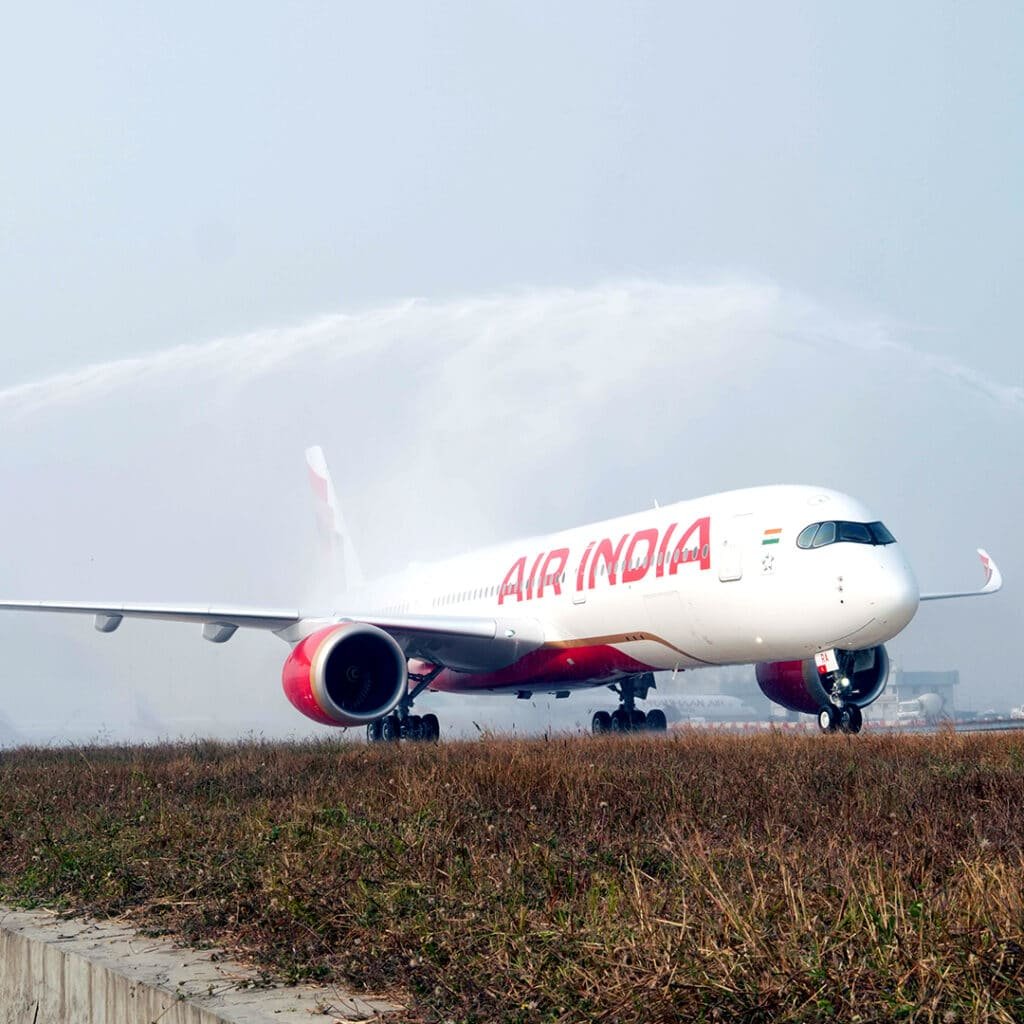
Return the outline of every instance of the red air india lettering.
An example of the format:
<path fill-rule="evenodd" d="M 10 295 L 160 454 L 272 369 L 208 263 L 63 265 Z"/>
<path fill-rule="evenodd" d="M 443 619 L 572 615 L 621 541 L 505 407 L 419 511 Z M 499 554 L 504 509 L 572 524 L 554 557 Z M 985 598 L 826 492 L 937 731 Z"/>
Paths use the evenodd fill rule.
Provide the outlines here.
<path fill-rule="evenodd" d="M 576 591 L 593 590 L 597 587 L 597 577 L 603 563 L 610 586 L 642 581 L 653 566 L 658 577 L 664 577 L 666 566 L 670 575 L 675 575 L 682 564 L 697 563 L 701 570 L 710 569 L 710 517 L 704 517 L 693 522 L 672 546 L 672 542 L 678 523 L 669 524 L 659 541 L 659 531 L 655 528 L 644 528 L 631 535 L 625 534 L 613 545 L 611 537 L 589 542 L 582 555 L 576 574 Z M 527 555 L 518 558 L 507 572 L 498 593 L 498 604 L 502 605 L 514 596 L 517 602 L 542 597 L 549 586 L 557 597 L 562 593 L 561 578 L 570 559 L 570 550 L 566 547 L 536 554 L 527 574 Z"/>
<path fill-rule="evenodd" d="M 536 592 L 538 597 L 543 596 L 545 583 L 550 580 L 550 585 L 554 590 L 556 596 L 561 594 L 561 575 L 567 565 L 569 557 L 569 548 L 562 548 L 549 552 L 543 564 Z"/>
<path fill-rule="evenodd" d="M 647 573 L 654 559 L 654 553 L 657 546 L 658 531 L 653 528 L 639 531 L 633 536 L 626 553 L 621 582 L 630 583 L 641 581 Z M 637 552 L 638 546 L 641 546 L 641 552 Z"/>
<path fill-rule="evenodd" d="M 676 574 L 680 564 L 690 561 L 699 561 L 702 570 L 710 568 L 710 517 L 703 517 L 693 523 L 677 542 L 670 557 L 669 574 Z M 692 548 L 686 546 L 695 533 L 697 536 Z"/>
<path fill-rule="evenodd" d="M 589 582 L 589 589 L 595 589 L 599 560 L 603 558 L 607 569 L 609 585 L 614 585 L 617 581 L 617 561 L 625 543 L 628 538 L 628 534 L 622 536 L 617 545 L 613 549 L 610 539 L 604 539 L 599 542 L 590 565 Z"/>
<path fill-rule="evenodd" d="M 591 541 L 588 544 L 581 559 L 577 574 L 576 589 L 578 593 L 584 591 L 585 572 L 589 556 L 594 546 L 595 542 Z"/>
<path fill-rule="evenodd" d="M 660 578 L 664 575 L 665 564 L 668 556 L 667 551 L 668 545 L 675 530 L 677 525 L 676 523 L 672 523 L 667 527 L 658 550 L 656 576 Z"/>
<path fill-rule="evenodd" d="M 529 600 L 534 596 L 534 586 L 537 580 L 537 571 L 543 556 L 543 552 L 536 557 L 530 572 L 526 587 L 526 599 Z"/>
<path fill-rule="evenodd" d="M 525 570 L 526 559 L 524 555 L 516 561 L 506 574 L 499 591 L 498 604 L 502 604 L 514 595 L 517 601 L 523 601 L 523 578 Z"/>

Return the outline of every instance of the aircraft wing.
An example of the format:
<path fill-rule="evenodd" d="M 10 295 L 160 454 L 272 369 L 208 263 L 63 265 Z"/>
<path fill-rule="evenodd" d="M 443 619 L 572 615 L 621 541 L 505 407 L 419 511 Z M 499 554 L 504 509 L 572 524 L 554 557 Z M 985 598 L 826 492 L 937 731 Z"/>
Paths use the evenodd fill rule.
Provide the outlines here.
<path fill-rule="evenodd" d="M 296 609 L 188 605 L 0 600 L 0 610 L 45 612 L 94 615 L 96 629 L 107 634 L 117 629 L 125 618 L 192 623 L 202 626 L 202 637 L 217 644 L 228 641 L 240 627 L 271 631 L 290 644 L 320 629 L 345 622 L 363 622 L 378 627 L 393 636 L 407 656 L 461 671 L 491 671 L 512 663 L 544 643 L 544 630 L 537 620 L 458 616 L 389 616 L 336 613 L 308 614 Z"/>
<path fill-rule="evenodd" d="M 34 601 L 16 601 L 2 600 L 0 610 L 49 612 L 94 615 L 96 628 L 102 632 L 113 632 L 124 618 L 133 618 L 196 623 L 204 625 L 220 624 L 276 631 L 293 626 L 302 620 L 301 612 L 294 610 L 179 605 Z"/>
<path fill-rule="evenodd" d="M 447 616 L 408 616 L 388 618 L 372 616 L 345 616 L 342 620 L 367 622 L 380 628 L 394 637 L 408 657 L 459 671 L 472 672 L 494 671 L 512 664 L 528 653 L 543 646 L 545 638 L 543 626 L 536 619 Z"/>
<path fill-rule="evenodd" d="M 985 584 L 979 589 L 966 591 L 920 594 L 920 601 L 940 600 L 989 594 L 997 592 L 1002 588 L 1003 582 L 1001 573 L 993 559 L 982 549 L 976 549 L 986 574 Z"/>

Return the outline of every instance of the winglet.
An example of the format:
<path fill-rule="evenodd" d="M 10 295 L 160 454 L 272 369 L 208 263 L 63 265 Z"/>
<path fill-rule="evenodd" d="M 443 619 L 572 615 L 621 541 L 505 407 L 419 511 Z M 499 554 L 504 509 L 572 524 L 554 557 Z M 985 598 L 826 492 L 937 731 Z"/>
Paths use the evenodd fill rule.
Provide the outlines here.
<path fill-rule="evenodd" d="M 305 453 L 317 516 L 317 520 L 326 552 L 336 571 L 343 591 L 359 587 L 363 581 L 361 569 L 356 551 L 344 522 L 323 451 L 319 446 L 311 446 Z"/>
<path fill-rule="evenodd" d="M 985 569 L 986 573 L 986 581 L 985 585 L 979 593 L 993 593 L 998 591 L 1002 588 L 1003 582 L 1002 576 L 998 567 L 994 561 L 984 549 L 977 549 L 978 554 Z"/>
<path fill-rule="evenodd" d="M 984 585 L 981 589 L 972 591 L 926 594 L 920 596 L 920 601 L 937 600 L 983 595 L 994 593 L 1000 590 L 1003 585 L 1003 579 L 1000 570 L 989 554 L 984 549 L 976 549 L 986 574 L 986 580 Z"/>

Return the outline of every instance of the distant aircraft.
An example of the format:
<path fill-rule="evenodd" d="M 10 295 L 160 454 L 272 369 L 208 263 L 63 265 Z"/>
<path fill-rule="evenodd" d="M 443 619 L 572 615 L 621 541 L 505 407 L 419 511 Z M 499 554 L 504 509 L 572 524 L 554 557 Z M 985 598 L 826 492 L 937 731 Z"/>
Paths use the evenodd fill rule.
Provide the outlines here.
<path fill-rule="evenodd" d="M 822 731 L 860 732 L 863 711 L 885 688 L 889 663 L 884 644 L 911 622 L 920 601 L 994 593 L 1003 585 L 996 564 L 979 549 L 987 580 L 978 591 L 920 595 L 911 569 L 889 530 L 857 500 L 835 491 L 809 486 L 770 486 L 720 493 L 480 551 L 364 585 L 321 450 L 313 447 L 306 455 L 321 522 L 346 589 L 342 608 L 312 612 L 290 609 L 2 600 L 0 609 L 93 614 L 99 632 L 114 632 L 126 617 L 200 623 L 204 639 L 223 644 L 240 628 L 267 629 L 292 646 L 282 672 L 283 690 L 294 707 L 317 723 L 344 727 L 366 726 L 369 740 L 438 739 L 437 716 L 412 714 L 415 701 L 426 690 L 466 693 L 507 692 L 522 698 L 607 686 L 619 696 L 619 708 L 593 714 L 593 732 L 666 729 L 665 711 L 636 708 L 654 686 L 653 672 L 752 663 L 764 695 L 789 710 L 817 715 Z"/>
<path fill-rule="evenodd" d="M 717 718 L 734 718 L 749 717 L 754 714 L 754 710 L 740 698 L 724 694 L 677 694 L 659 697 L 657 702 L 663 706 L 669 721 L 684 721 L 696 719 Z"/>
<path fill-rule="evenodd" d="M 907 701 L 899 702 L 897 709 L 897 721 L 908 721 L 925 720 L 933 724 L 938 722 L 943 717 L 945 701 L 939 693 L 927 692 Z"/>

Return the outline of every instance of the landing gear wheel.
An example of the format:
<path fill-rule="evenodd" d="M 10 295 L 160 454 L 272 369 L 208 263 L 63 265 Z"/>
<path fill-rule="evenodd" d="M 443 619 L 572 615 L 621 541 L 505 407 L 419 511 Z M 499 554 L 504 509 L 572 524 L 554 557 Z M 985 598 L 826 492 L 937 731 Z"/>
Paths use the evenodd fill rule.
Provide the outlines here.
<path fill-rule="evenodd" d="M 382 730 L 383 726 L 381 718 L 367 724 L 367 738 L 368 742 L 373 743 L 381 742 L 382 738 Z"/>
<path fill-rule="evenodd" d="M 405 721 L 402 730 L 402 737 L 412 741 L 418 741 L 422 739 L 422 717 L 414 715 L 408 715 Z"/>
<path fill-rule="evenodd" d="M 667 729 L 667 720 L 664 712 L 659 709 L 653 709 L 647 713 L 646 727 L 649 732 L 665 732 Z"/>
<path fill-rule="evenodd" d="M 438 742 L 440 734 L 439 721 L 436 715 L 431 713 L 423 716 L 421 720 L 420 735 L 420 739 L 425 742 Z"/>
<path fill-rule="evenodd" d="M 381 739 L 385 742 L 397 742 L 400 737 L 400 723 L 397 715 L 387 715 L 381 722 Z"/>
<path fill-rule="evenodd" d="M 826 706 L 821 709 L 818 714 L 818 720 L 819 728 L 824 732 L 833 732 L 837 730 L 838 720 L 835 709 L 830 706 Z"/>
<path fill-rule="evenodd" d="M 656 685 L 652 673 L 647 673 L 642 675 L 624 677 L 616 684 L 608 687 L 620 696 L 620 706 L 609 716 L 605 711 L 595 714 L 592 721 L 592 730 L 596 733 L 610 730 L 617 733 L 630 733 L 651 730 L 662 730 L 667 726 L 662 712 L 660 726 L 634 704 L 637 699 L 646 700 L 649 692 Z"/>
<path fill-rule="evenodd" d="M 860 707 L 851 704 L 848 708 L 848 718 L 846 726 L 848 732 L 855 735 L 861 731 L 863 724 L 863 715 Z"/>

